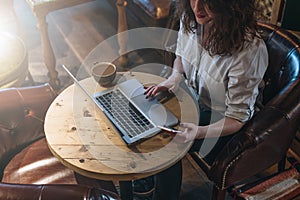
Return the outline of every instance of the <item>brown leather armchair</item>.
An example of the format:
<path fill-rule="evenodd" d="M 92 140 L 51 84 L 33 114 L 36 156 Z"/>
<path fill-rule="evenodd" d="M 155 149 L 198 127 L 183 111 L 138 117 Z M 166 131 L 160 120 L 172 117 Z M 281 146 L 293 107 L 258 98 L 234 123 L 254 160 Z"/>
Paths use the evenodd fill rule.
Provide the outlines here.
<path fill-rule="evenodd" d="M 257 174 L 267 169 L 277 163 L 280 171 L 285 167 L 286 154 L 295 135 L 300 121 L 300 42 L 298 38 L 290 33 L 276 26 L 264 23 L 258 23 L 263 32 L 263 38 L 267 46 L 269 55 L 269 65 L 264 78 L 266 84 L 263 95 L 264 99 L 261 110 L 249 121 L 245 125 L 238 133 L 234 134 L 230 140 L 225 144 L 223 149 L 215 154 L 214 160 L 210 162 L 204 157 L 201 157 L 196 151 L 190 154 L 200 166 L 214 185 L 212 199 L 224 199 L 227 189 L 235 185 L 245 181 Z"/>
<path fill-rule="evenodd" d="M 0 200 L 8 199 L 19 200 L 45 200 L 49 199 L 66 200 L 84 200 L 88 199 L 109 200 L 120 199 L 116 193 L 115 188 L 107 182 L 102 182 L 97 180 L 83 177 L 75 173 L 61 164 L 51 153 L 48 149 L 44 135 L 43 128 L 44 117 L 49 106 L 56 96 L 56 94 L 48 84 L 21 88 L 10 88 L 0 90 L 0 184 Z M 101 184 L 106 183 L 107 186 Z"/>

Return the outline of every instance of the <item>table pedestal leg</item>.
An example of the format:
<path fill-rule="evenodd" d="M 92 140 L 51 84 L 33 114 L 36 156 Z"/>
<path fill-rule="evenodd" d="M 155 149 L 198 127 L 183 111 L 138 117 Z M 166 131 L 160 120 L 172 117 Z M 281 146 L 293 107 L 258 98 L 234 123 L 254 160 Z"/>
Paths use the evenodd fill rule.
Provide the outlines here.
<path fill-rule="evenodd" d="M 119 183 L 120 187 L 120 191 L 121 199 L 124 200 L 133 200 L 133 196 L 132 181 L 120 181 Z"/>

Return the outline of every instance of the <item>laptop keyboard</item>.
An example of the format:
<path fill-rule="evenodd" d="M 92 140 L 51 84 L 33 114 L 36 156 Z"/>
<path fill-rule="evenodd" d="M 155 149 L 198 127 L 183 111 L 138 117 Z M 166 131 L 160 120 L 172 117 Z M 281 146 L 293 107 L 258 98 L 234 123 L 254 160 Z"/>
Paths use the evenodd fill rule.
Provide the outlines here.
<path fill-rule="evenodd" d="M 136 136 L 150 129 L 154 128 L 154 126 L 139 110 L 135 108 L 129 100 L 118 90 L 115 90 L 95 98 L 101 105 L 106 112 L 109 118 L 113 119 L 127 134 L 131 138 Z"/>

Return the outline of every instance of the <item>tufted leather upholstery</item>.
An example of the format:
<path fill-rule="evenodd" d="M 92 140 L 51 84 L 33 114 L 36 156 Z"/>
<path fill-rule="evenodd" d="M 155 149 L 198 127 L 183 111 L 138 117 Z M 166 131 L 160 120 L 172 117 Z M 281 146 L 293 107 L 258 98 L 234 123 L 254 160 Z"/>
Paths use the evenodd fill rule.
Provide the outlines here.
<path fill-rule="evenodd" d="M 25 146 L 40 138 L 44 136 L 43 129 L 43 122 L 47 109 L 52 101 L 56 96 L 55 92 L 48 86 L 38 86 L 34 90 L 26 89 L 13 89 L 9 88 L 0 90 L 0 143 L 1 141 L 0 150 L 0 154 L 1 172 L 3 172 L 3 169 L 12 156 Z"/>
<path fill-rule="evenodd" d="M 10 88 L 0 90 L 0 170 L 1 174 L 0 181 L 0 200 L 14 199 L 15 200 L 32 200 L 37 199 L 41 200 L 54 199 L 62 200 L 91 199 L 107 200 L 120 199 L 115 193 L 100 188 L 96 181 L 83 177 L 74 177 L 74 173 L 65 167 L 61 163 L 56 162 L 55 166 L 49 165 L 43 168 L 36 169 L 37 161 L 44 161 L 43 159 L 55 161 L 55 157 L 50 152 L 45 142 L 43 129 L 44 123 L 44 117 L 49 106 L 56 96 L 56 94 L 48 84 L 21 88 Z M 56 182 L 46 182 L 52 184 L 37 183 L 34 181 L 44 176 L 51 176 L 52 171 L 59 173 L 62 171 L 72 175 L 71 178 L 64 176 L 64 178 Z M 25 166 L 26 172 L 29 176 L 24 176 L 21 169 Z"/>
<path fill-rule="evenodd" d="M 225 144 L 223 150 L 216 154 L 213 162 L 209 163 L 197 153 L 191 153 L 192 156 L 205 172 L 210 180 L 214 183 L 213 199 L 224 199 L 225 192 L 227 188 L 247 179 L 277 163 L 279 164 L 279 170 L 283 170 L 285 163 L 285 155 L 296 133 L 300 120 L 300 43 L 299 39 L 290 33 L 276 26 L 264 23 L 258 23 L 263 32 L 263 38 L 267 46 L 269 54 L 269 65 L 264 78 L 266 84 L 263 95 L 264 96 L 263 107 L 248 123 Z"/>

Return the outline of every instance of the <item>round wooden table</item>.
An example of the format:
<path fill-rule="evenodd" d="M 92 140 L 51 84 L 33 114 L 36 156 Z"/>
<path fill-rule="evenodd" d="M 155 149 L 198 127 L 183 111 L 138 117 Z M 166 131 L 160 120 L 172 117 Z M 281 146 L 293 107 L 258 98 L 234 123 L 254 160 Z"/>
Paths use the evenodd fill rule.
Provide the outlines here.
<path fill-rule="evenodd" d="M 64 164 L 76 172 L 85 176 L 105 180 L 112 180 L 127 181 L 146 177 L 157 173 L 171 166 L 184 157 L 191 146 L 193 142 L 185 143 L 180 143 L 176 142 L 176 135 L 172 135 L 162 132 L 142 142 L 132 146 L 127 146 L 118 134 L 117 131 L 111 123 L 89 98 L 86 94 L 82 92 L 78 86 L 71 85 L 62 92 L 54 101 L 49 108 L 45 120 L 45 133 L 49 147 L 53 154 Z M 187 122 L 198 123 L 198 118 L 197 105 L 184 89 L 180 88 L 180 90 L 169 98 L 162 99 L 161 102 L 183 122 Z M 164 80 L 163 78 L 158 76 L 139 72 L 128 72 L 118 76 L 119 80 L 127 80 L 132 78 L 136 78 L 145 85 L 158 83 Z M 90 94 L 104 89 L 97 84 L 92 77 L 80 81 Z"/>

